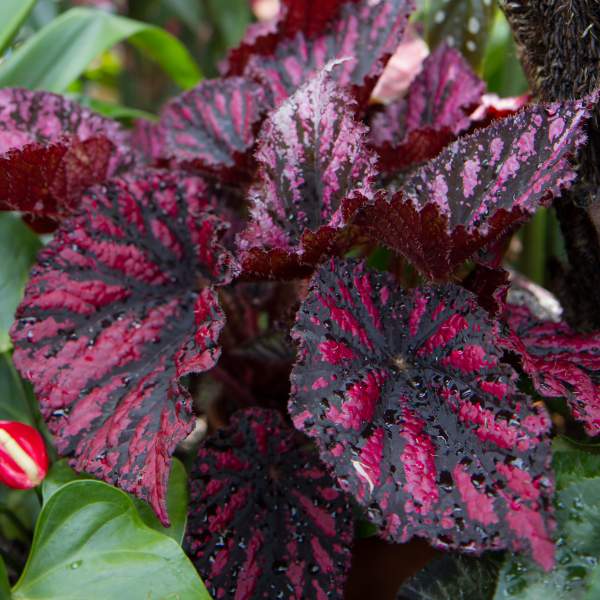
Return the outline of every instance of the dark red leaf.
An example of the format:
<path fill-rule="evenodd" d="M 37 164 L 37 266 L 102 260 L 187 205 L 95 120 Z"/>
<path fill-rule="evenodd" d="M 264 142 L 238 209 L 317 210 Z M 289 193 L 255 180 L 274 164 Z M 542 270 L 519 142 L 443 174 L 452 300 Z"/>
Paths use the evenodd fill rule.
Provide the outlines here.
<path fill-rule="evenodd" d="M 205 181 L 176 172 L 145 171 L 125 178 L 112 180 L 85 193 L 80 212 L 61 226 L 51 243 L 40 253 L 11 333 L 15 345 L 14 362 L 22 374 L 33 383 L 43 413 L 61 455 L 72 457 L 72 465 L 150 501 L 163 523 L 168 522 L 165 494 L 172 451 L 193 427 L 191 397 L 179 380 L 187 374 L 209 370 L 219 357 L 218 336 L 225 320 L 210 282 L 220 284 L 231 280 L 233 266 L 231 257 L 216 241 L 225 224 L 212 213 Z"/>
<path fill-rule="evenodd" d="M 351 212 L 350 205 L 360 204 L 373 198 L 372 184 L 375 176 L 375 156 L 365 148 L 366 128 L 353 119 L 354 102 L 333 80 L 331 73 L 344 66 L 332 64 L 299 90 L 268 118 L 261 132 L 257 156 L 260 167 L 259 181 L 250 193 L 252 221 L 239 240 L 244 270 L 251 274 L 266 277 L 287 277 L 297 275 L 303 267 L 312 268 L 325 252 L 331 252 L 344 234 L 345 220 L 342 215 L 342 207 Z"/>
<path fill-rule="evenodd" d="M 145 140 L 153 158 L 174 159 L 183 166 L 215 172 L 221 175 L 230 174 L 239 179 L 241 170 L 248 165 L 257 129 L 264 114 L 270 107 L 261 86 L 251 80 L 239 77 L 204 81 L 193 89 L 175 98 L 162 110 L 160 121 L 153 129 L 147 125 L 138 133 Z"/>
<path fill-rule="evenodd" d="M 52 93 L 9 88 L 0 90 L 0 210 L 19 210 L 36 216 L 57 218 L 68 214 L 77 206 L 82 190 L 114 174 L 123 172 L 132 165 L 131 153 L 128 148 L 127 133 L 115 122 L 97 115 L 75 103 Z"/>
<path fill-rule="evenodd" d="M 343 86 L 352 86 L 361 106 L 367 102 L 372 90 L 388 59 L 402 39 L 408 17 L 414 8 L 413 0 L 361 0 L 357 2 L 345 2 L 338 17 L 320 36 L 310 37 L 299 31 L 294 37 L 282 39 L 267 55 L 254 55 L 248 59 L 244 73 L 262 82 L 269 90 L 276 106 L 291 95 L 301 86 L 333 59 L 352 58 L 335 72 L 336 81 Z"/>
<path fill-rule="evenodd" d="M 322 0 L 317 3 L 312 0 L 282 0 L 282 7 L 285 12 L 281 23 L 279 29 L 282 35 L 286 37 L 293 37 L 297 32 L 301 32 L 308 38 L 314 37 L 322 33 L 332 21 L 332 20 L 339 15 L 341 8 L 345 5 L 357 4 L 360 0 Z"/>
<path fill-rule="evenodd" d="M 574 418 L 582 422 L 588 435 L 594 436 L 600 434 L 600 332 L 588 333 L 579 333 L 573 330 L 565 323 L 541 312 L 537 316 L 530 307 L 537 308 L 529 300 L 527 291 L 522 289 L 512 292 L 504 309 L 504 317 L 510 329 L 504 342 L 506 348 L 514 352 L 519 358 L 526 373 L 530 375 L 538 393 L 545 397 L 564 397 L 568 403 Z"/>
<path fill-rule="evenodd" d="M 255 57 L 272 55 L 280 43 L 300 33 L 310 39 L 323 33 L 331 23 L 335 17 L 339 16 L 341 7 L 345 5 L 358 2 L 358 0 L 323 0 L 316 4 L 311 0 L 280 0 L 280 11 L 275 20 L 250 25 L 241 43 L 228 54 L 223 70 L 226 75 L 242 75 L 250 58 Z"/>
<path fill-rule="evenodd" d="M 479 304 L 488 311 L 491 315 L 495 316 L 502 311 L 510 283 L 510 275 L 504 268 L 494 268 L 478 264 L 471 272 L 464 281 L 462 285 L 476 296 Z"/>
<path fill-rule="evenodd" d="M 338 490 L 316 455 L 303 448 L 302 440 L 293 430 L 286 428 L 277 412 L 257 409 L 235 413 L 230 426 L 208 439 L 200 450 L 191 479 L 191 501 L 186 542 L 193 560 L 214 598 L 234 598 L 238 600 L 286 598 L 323 600 L 342 597 L 344 583 L 350 563 L 350 546 L 353 536 L 352 513 L 346 496 Z"/>
<path fill-rule="evenodd" d="M 454 49 L 443 44 L 425 60 L 421 72 L 412 83 L 405 98 L 392 103 L 374 117 L 371 129 L 371 142 L 382 157 L 382 168 L 391 171 L 410 166 L 409 157 L 421 162 L 433 157 L 458 134 L 470 126 L 469 114 L 478 104 L 485 90 L 485 85 L 475 74 L 460 53 Z M 418 143 L 418 151 L 414 150 Z"/>
<path fill-rule="evenodd" d="M 589 117 L 588 101 L 569 101 L 555 104 L 530 106 L 514 116 L 495 122 L 489 127 L 459 139 L 405 180 L 402 190 L 390 199 L 380 195 L 375 202 L 363 209 L 356 220 L 366 234 L 406 257 L 429 278 L 447 279 L 461 263 L 482 248 L 490 245 L 529 217 L 540 205 L 544 205 L 572 183 L 577 175 L 569 159 L 586 138 L 582 128 Z"/>
<path fill-rule="evenodd" d="M 480 127 L 488 126 L 493 120 L 510 116 L 515 114 L 524 107 L 531 101 L 531 94 L 526 94 L 516 97 L 511 97 L 501 98 L 495 94 L 488 93 L 483 95 L 477 108 L 473 112 L 470 117 L 475 126 Z"/>
<path fill-rule="evenodd" d="M 299 359 L 293 370 L 290 409 L 295 426 L 317 440 L 323 460 L 331 466 L 343 487 L 354 494 L 385 537 L 401 543 L 416 535 L 430 539 L 435 546 L 476 553 L 485 549 L 506 548 L 528 551 L 546 569 L 553 565 L 550 506 L 553 485 L 549 470 L 550 450 L 548 432 L 551 424 L 543 406 L 537 407 L 516 388 L 516 373 L 501 361 L 502 351 L 495 343 L 496 327 L 468 291 L 454 285 L 419 288 L 408 293 L 397 287 L 388 275 L 365 270 L 362 262 L 333 260 L 316 274 L 291 334 L 299 343 Z"/>

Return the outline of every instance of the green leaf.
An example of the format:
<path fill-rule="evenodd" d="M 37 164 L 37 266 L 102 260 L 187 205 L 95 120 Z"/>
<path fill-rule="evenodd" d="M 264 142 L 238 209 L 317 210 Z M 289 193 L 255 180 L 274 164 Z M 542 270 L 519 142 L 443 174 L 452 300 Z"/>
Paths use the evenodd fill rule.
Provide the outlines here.
<path fill-rule="evenodd" d="M 496 8 L 496 0 L 426 0 L 423 16 L 425 24 L 425 38 L 432 49 L 442 42 L 446 42 L 460 50 L 474 68 L 479 71 L 483 61 L 487 39 L 494 20 Z"/>
<path fill-rule="evenodd" d="M 600 598 L 600 502 L 600 456 L 572 449 L 565 452 L 555 450 L 553 464 L 556 473 L 558 492 L 555 499 L 557 524 L 556 539 L 556 567 L 549 573 L 545 572 L 530 560 L 521 555 L 509 554 L 502 568 L 494 600 L 548 600 L 552 599 L 589 600 Z"/>
<path fill-rule="evenodd" d="M 38 497 L 35 490 L 14 490 L 0 484 L 0 536 L 10 540 L 20 540 L 28 543 L 31 539 L 31 534 L 41 507 Z"/>
<path fill-rule="evenodd" d="M 520 95 L 526 92 L 529 86 L 518 58 L 516 48 L 511 29 L 502 11 L 498 10 L 495 16 L 492 28 L 487 42 L 483 65 L 483 77 L 486 82 L 488 91 L 496 93 L 503 97 Z"/>
<path fill-rule="evenodd" d="M 130 496 L 136 507 L 139 515 L 146 525 L 174 539 L 177 543 L 181 544 L 184 536 L 187 519 L 189 497 L 188 496 L 187 473 L 184 466 L 179 460 L 174 458 L 172 464 L 167 495 L 167 503 L 168 511 L 172 526 L 168 528 L 163 527 L 150 506 L 145 502 Z M 43 502 L 45 506 L 51 497 L 66 484 L 74 481 L 91 480 L 96 481 L 92 476 L 85 473 L 77 473 L 69 467 L 67 459 L 63 459 L 54 463 L 48 473 L 42 485 Z"/>
<path fill-rule="evenodd" d="M 0 55 L 4 52 L 10 44 L 36 3 L 36 0 L 1 0 L 0 5 Z"/>
<path fill-rule="evenodd" d="M 51 497 L 61 488 L 65 485 L 74 481 L 90 480 L 97 481 L 94 477 L 85 473 L 76 473 L 68 464 L 68 459 L 61 459 L 52 464 L 42 484 L 42 501 L 45 506 Z"/>
<path fill-rule="evenodd" d="M 31 89 L 41 89 L 61 93 L 83 73 L 93 59 L 119 42 L 127 40 L 164 69 L 180 87 L 187 89 L 194 86 L 201 77 L 200 71 L 187 50 L 175 37 L 158 27 L 108 13 L 104 11 L 80 7 L 65 12 L 33 36 L 0 66 L 0 87 L 10 87 L 19 86 Z"/>
<path fill-rule="evenodd" d="M 37 523 L 30 555 L 23 573 L 13 590 L 13 597 L 17 599 L 106 600 L 123 597 L 129 600 L 174 599 L 204 600 L 210 598 L 199 576 L 179 545 L 172 539 L 147 527 L 140 518 L 134 504 L 126 494 L 100 481 L 74 481 L 62 487 L 52 495 L 43 508 Z"/>
<path fill-rule="evenodd" d="M 33 408 L 34 404 L 34 398 L 30 388 L 19 376 L 12 362 L 11 356 L 6 353 L 0 353 L 0 420 L 18 421 L 33 426 L 37 425 L 36 413 Z"/>
<path fill-rule="evenodd" d="M 11 348 L 11 344 L 8 332 L 13 321 L 16 308 L 21 300 L 30 269 L 41 246 L 39 239 L 22 221 L 20 217 L 11 213 L 0 213 L 0 272 L 0 352 L 5 352 Z"/>
<path fill-rule="evenodd" d="M 481 557 L 475 558 L 465 556 L 455 553 L 447 553 L 433 560 L 425 567 L 404 583 L 400 589 L 398 597 L 407 600 L 491 600 L 496 584 L 499 568 L 499 559 L 495 554 L 488 552 Z"/>
<path fill-rule="evenodd" d="M 219 31 L 225 44 L 226 48 L 231 48 L 236 46 L 241 40 L 248 25 L 252 19 L 252 14 L 250 8 L 250 3 L 246 0 L 228 0 L 226 7 L 222 0 L 207 0 L 205 4 L 207 12 L 211 18 L 214 25 Z"/>
<path fill-rule="evenodd" d="M 139 513 L 146 525 L 171 537 L 179 544 L 183 543 L 187 521 L 189 499 L 188 480 L 188 476 L 184 466 L 178 459 L 173 458 L 167 494 L 167 504 L 169 517 L 172 525 L 168 528 L 163 527 L 149 504 L 137 498 L 133 498 Z"/>
<path fill-rule="evenodd" d="M 10 586 L 8 578 L 8 573 L 4 561 L 0 556 L 0 600 L 10 600 L 11 596 Z"/>

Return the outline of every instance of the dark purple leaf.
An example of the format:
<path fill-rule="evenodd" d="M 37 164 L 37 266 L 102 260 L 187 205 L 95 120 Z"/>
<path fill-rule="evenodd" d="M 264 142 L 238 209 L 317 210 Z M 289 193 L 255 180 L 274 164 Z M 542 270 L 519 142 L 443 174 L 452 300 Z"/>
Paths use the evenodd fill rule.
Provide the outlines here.
<path fill-rule="evenodd" d="M 372 120 L 371 133 L 371 142 L 381 156 L 383 169 L 392 171 L 409 166 L 410 157 L 420 162 L 432 158 L 460 133 L 470 126 L 469 114 L 478 104 L 485 90 L 485 84 L 475 75 L 458 50 L 442 45 L 424 61 L 422 71 L 411 84 L 406 97 L 390 104 Z M 414 151 L 417 143 L 419 151 Z"/>
<path fill-rule="evenodd" d="M 402 190 L 389 199 L 380 194 L 376 201 L 362 210 L 355 221 L 368 235 L 406 257 L 427 276 L 436 279 L 447 279 L 461 263 L 482 248 L 489 246 L 529 217 L 540 206 L 546 204 L 574 181 L 576 174 L 569 158 L 586 139 L 583 126 L 589 117 L 588 101 L 569 102 L 531 106 L 514 116 L 494 122 L 491 126 L 459 139 L 405 180 Z"/>
<path fill-rule="evenodd" d="M 240 77 L 204 81 L 193 89 L 173 99 L 161 112 L 160 122 L 152 127 L 147 125 L 140 131 L 152 158 L 174 159 L 183 166 L 240 178 L 240 171 L 247 167 L 256 133 L 263 115 L 269 108 L 262 86 L 248 79 Z"/>
<path fill-rule="evenodd" d="M 276 107 L 332 60 L 346 58 L 353 59 L 344 63 L 335 73 L 335 79 L 341 86 L 352 86 L 361 106 L 367 102 L 373 88 L 387 61 L 402 39 L 408 17 L 414 8 L 413 0 L 361 0 L 357 2 L 345 2 L 338 17 L 320 36 L 310 37 L 299 31 L 294 37 L 280 40 L 270 54 L 250 56 L 243 73 L 262 82 L 269 89 Z"/>
<path fill-rule="evenodd" d="M 389 275 L 365 270 L 362 262 L 333 260 L 316 273 L 292 334 L 299 343 L 299 359 L 293 370 L 290 409 L 295 426 L 317 440 L 323 460 L 333 468 L 339 482 L 364 505 L 384 537 L 401 543 L 416 535 L 428 538 L 437 547 L 477 553 L 485 549 L 509 548 L 528 551 L 545 569 L 553 565 L 554 546 L 551 537 L 550 502 L 553 486 L 549 470 L 549 418 L 543 406 L 533 406 L 529 398 L 517 391 L 515 371 L 501 362 L 502 350 L 495 345 L 496 327 L 468 291 L 454 285 L 419 288 L 408 293 L 397 287 Z"/>
<path fill-rule="evenodd" d="M 345 221 L 341 211 L 351 212 L 350 205 L 355 206 L 373 198 L 372 184 L 375 176 L 375 157 L 365 147 L 366 128 L 353 119 L 354 101 L 334 83 L 331 73 L 344 66 L 332 64 L 299 90 L 268 118 L 263 127 L 256 156 L 260 166 L 259 181 L 250 193 L 252 221 L 239 240 L 244 271 L 264 277 L 289 277 L 306 267 L 311 269 L 325 252 L 331 252 L 345 234 Z"/>
<path fill-rule="evenodd" d="M 104 118 L 60 96 L 47 92 L 8 88 L 0 90 L 0 210 L 19 210 L 36 216 L 57 218 L 68 214 L 77 206 L 82 190 L 116 173 L 121 173 L 132 165 L 131 153 L 128 147 L 127 134 L 116 122 Z"/>
<path fill-rule="evenodd" d="M 316 455 L 303 448 L 303 440 L 292 430 L 285 427 L 278 412 L 259 409 L 250 409 L 233 415 L 230 427 L 209 438 L 200 449 L 191 479 L 191 501 L 186 542 L 193 560 L 213 597 L 240 600 L 286 598 L 313 598 L 321 600 L 342 597 L 345 578 L 350 565 L 350 546 L 353 536 L 352 511 L 345 495 L 338 490 Z"/>
<path fill-rule="evenodd" d="M 538 393 L 545 397 L 564 397 L 567 401 L 574 418 L 583 424 L 588 435 L 593 436 L 600 434 L 600 332 L 588 333 L 579 333 L 571 329 L 566 323 L 544 316 L 537 316 L 531 311 L 526 302 L 520 304 L 514 303 L 516 294 L 511 294 L 511 301 L 505 305 L 503 316 L 510 329 L 504 343 L 506 347 L 518 356 L 526 373 L 530 375 Z"/>
<path fill-rule="evenodd" d="M 163 523 L 168 523 L 165 496 L 171 453 L 194 426 L 191 397 L 179 380 L 187 374 L 209 370 L 219 358 L 218 336 L 225 320 L 214 289 L 209 285 L 229 282 L 234 267 L 231 257 L 217 242 L 225 224 L 213 214 L 205 181 L 176 172 L 145 171 L 125 178 L 114 179 L 85 193 L 79 213 L 60 227 L 51 243 L 40 253 L 11 333 L 15 345 L 14 362 L 24 377 L 33 383 L 43 413 L 61 455 L 71 457 L 73 466 L 114 484 L 150 502 Z"/>

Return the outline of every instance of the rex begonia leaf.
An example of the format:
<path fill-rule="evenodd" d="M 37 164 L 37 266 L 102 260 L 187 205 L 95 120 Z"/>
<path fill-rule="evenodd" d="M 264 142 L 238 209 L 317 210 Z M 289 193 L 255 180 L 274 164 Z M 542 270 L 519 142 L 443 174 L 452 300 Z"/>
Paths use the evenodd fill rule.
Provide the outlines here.
<path fill-rule="evenodd" d="M 586 333 L 575 332 L 566 322 L 536 316 L 525 303 L 521 304 L 509 302 L 505 304 L 503 316 L 510 329 L 503 343 L 518 356 L 526 373 L 531 377 L 537 391 L 543 397 L 564 397 L 567 401 L 574 418 L 582 422 L 588 435 L 594 436 L 600 434 L 600 332 Z"/>
<path fill-rule="evenodd" d="M 343 234 L 346 223 L 342 213 L 342 208 L 358 205 L 372 199 L 375 157 L 365 146 L 366 128 L 354 120 L 352 109 L 356 105 L 349 96 L 337 86 L 330 74 L 344 65 L 331 64 L 273 112 L 263 126 L 256 155 L 260 166 L 258 182 L 250 192 L 252 221 L 239 239 L 244 271 L 268 277 L 290 276 L 306 266 L 312 267 L 325 252 L 332 251 Z"/>
<path fill-rule="evenodd" d="M 579 146 L 587 140 L 582 127 L 589 117 L 589 102 L 585 100 L 531 106 L 511 117 L 496 121 L 486 128 L 461 138 L 405 179 L 402 189 L 392 197 L 381 195 L 358 215 L 357 224 L 375 240 L 402 254 L 427 276 L 436 279 L 448 278 L 461 263 L 479 250 L 493 243 L 526 219 L 540 206 L 546 204 L 574 181 L 576 174 L 570 159 Z"/>
<path fill-rule="evenodd" d="M 127 141 L 127 132 L 116 122 L 98 115 L 63 97 L 52 93 L 13 88 L 0 89 L 0 210 L 18 210 L 37 216 L 54 218 L 66 215 L 77 205 L 81 192 L 86 188 L 131 167 L 132 161 Z"/>
<path fill-rule="evenodd" d="M 485 90 L 485 85 L 475 74 L 460 53 L 454 49 L 443 44 L 424 61 L 422 71 L 410 85 L 406 97 L 390 104 L 373 118 L 371 126 L 371 142 L 381 156 L 383 169 L 390 170 L 406 167 L 413 162 L 422 162 L 434 157 L 439 152 L 462 131 L 468 128 L 471 122 L 468 115 L 478 104 Z"/>
<path fill-rule="evenodd" d="M 331 466 L 343 487 L 368 509 L 369 518 L 378 525 L 384 537 L 401 543 L 415 535 L 428 538 L 438 548 L 455 548 L 472 553 L 501 548 L 528 551 L 545 569 L 552 566 L 554 553 L 550 500 L 554 485 L 549 470 L 549 418 L 543 406 L 535 406 L 528 397 L 517 391 L 515 370 L 501 362 L 502 349 L 495 344 L 496 327 L 471 293 L 456 285 L 422 287 L 409 292 L 397 287 L 389 275 L 365 269 L 363 262 L 333 259 L 316 273 L 291 334 L 299 343 L 299 358 L 292 372 L 292 394 L 289 406 L 295 426 L 317 440 L 323 460 Z"/>
<path fill-rule="evenodd" d="M 61 226 L 50 243 L 40 252 L 11 332 L 15 348 L 14 361 L 21 374 L 33 383 L 42 411 L 60 454 L 71 458 L 71 466 L 116 485 L 150 503 L 163 523 L 168 523 L 165 501 L 171 453 L 194 426 L 191 398 L 181 382 L 181 377 L 212 368 L 219 356 L 218 336 L 225 320 L 212 285 L 229 282 L 234 268 L 233 259 L 218 243 L 218 235 L 226 225 L 212 213 L 205 181 L 176 172 L 145 171 L 123 178 L 116 178 L 87 191 L 77 214 Z"/>
<path fill-rule="evenodd" d="M 154 150 L 154 158 L 173 159 L 184 166 L 223 174 L 232 173 L 239 179 L 241 169 L 247 166 L 261 118 L 270 107 L 262 87 L 254 81 L 241 77 L 232 77 L 205 81 L 169 102 L 162 111 L 159 123 L 155 125 L 146 125 L 145 139 L 153 141 L 150 145 Z M 149 134 L 148 130 L 154 130 L 154 134 Z"/>
<path fill-rule="evenodd" d="M 357 2 L 345 2 L 336 18 L 320 35 L 310 37 L 300 31 L 293 37 L 287 37 L 278 42 L 271 54 L 250 56 L 243 74 L 256 78 L 268 88 L 276 106 L 291 95 L 301 86 L 332 60 L 350 58 L 334 74 L 337 82 L 343 86 L 352 86 L 361 106 L 366 103 L 387 61 L 401 41 L 409 16 L 414 8 L 413 0 L 361 0 Z"/>
<path fill-rule="evenodd" d="M 239 600 L 285 598 L 342 598 L 345 578 L 350 565 L 350 547 L 353 535 L 352 511 L 346 495 L 339 490 L 316 455 L 303 447 L 305 440 L 292 429 L 286 428 L 278 412 L 261 409 L 250 409 L 234 414 L 230 425 L 205 441 L 201 448 L 192 473 L 190 510 L 186 540 L 190 555 L 214 598 L 230 597 Z"/>

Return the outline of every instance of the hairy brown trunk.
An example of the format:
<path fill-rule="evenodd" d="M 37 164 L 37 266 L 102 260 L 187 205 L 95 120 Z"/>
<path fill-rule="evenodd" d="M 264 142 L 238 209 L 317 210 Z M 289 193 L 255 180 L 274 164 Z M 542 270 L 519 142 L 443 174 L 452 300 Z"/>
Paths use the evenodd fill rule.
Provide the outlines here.
<path fill-rule="evenodd" d="M 584 97 L 600 86 L 600 2 L 596 0 L 502 0 L 501 5 L 510 23 L 520 51 L 520 58 L 534 93 L 543 101 L 565 100 Z M 579 182 L 555 203 L 565 242 L 570 265 L 562 273 L 556 290 L 564 306 L 566 318 L 578 329 L 599 329 L 600 324 L 600 110 L 597 108 L 589 127 L 589 143 L 579 157 Z"/>

